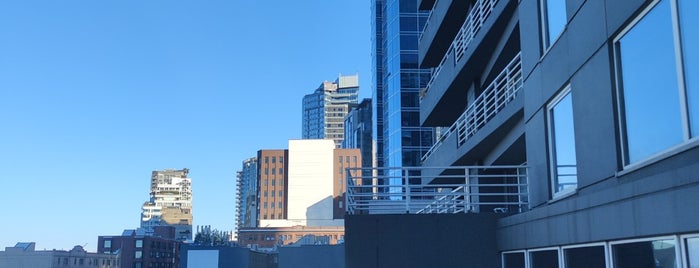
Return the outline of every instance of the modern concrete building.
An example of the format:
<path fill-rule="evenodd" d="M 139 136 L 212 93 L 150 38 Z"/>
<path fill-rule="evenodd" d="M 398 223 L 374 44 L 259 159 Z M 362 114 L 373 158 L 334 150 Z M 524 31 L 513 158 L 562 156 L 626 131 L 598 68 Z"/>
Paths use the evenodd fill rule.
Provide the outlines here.
<path fill-rule="evenodd" d="M 418 63 L 418 40 L 422 29 L 428 17 L 429 12 L 418 10 L 417 6 L 418 0 L 378 0 L 371 1 L 372 17 L 372 47 L 373 83 L 372 99 L 374 103 L 373 120 L 374 126 L 373 133 L 376 144 L 377 167 L 416 166 L 420 164 L 420 158 L 427 152 L 434 141 L 434 128 L 420 126 L 420 108 L 419 95 L 421 90 L 428 82 L 430 78 L 430 69 L 420 69 Z"/>
<path fill-rule="evenodd" d="M 83 246 L 76 246 L 69 251 L 61 250 L 35 250 L 36 245 L 33 241 L 26 243 L 18 243 L 13 247 L 6 247 L 4 251 L 0 251 L 0 267 L 3 268 L 64 268 L 90 267 L 105 268 L 115 268 L 120 267 L 120 255 L 109 253 L 90 253 L 84 250 Z"/>
<path fill-rule="evenodd" d="M 126 230 L 119 236 L 98 236 L 98 252 L 106 254 L 118 254 L 120 257 L 120 265 L 114 267 L 127 268 L 166 267 L 179 267 L 179 254 L 181 241 L 175 239 L 175 228 L 171 226 L 156 226 L 153 234 L 147 234 L 141 230 Z"/>
<path fill-rule="evenodd" d="M 280 227 L 258 228 L 247 228 L 239 230 L 239 240 L 238 244 L 241 246 L 254 246 L 260 248 L 273 248 L 276 246 L 284 246 L 296 244 L 319 244 L 334 245 L 340 243 L 344 240 L 344 235 L 345 231 L 343 226 L 294 226 L 292 227 Z"/>
<path fill-rule="evenodd" d="M 331 139 L 335 141 L 335 146 L 339 149 L 344 139 L 344 120 L 351 107 L 358 103 L 358 94 L 359 88 L 358 75 L 342 76 L 341 74 L 335 82 L 324 81 L 313 93 L 304 96 L 302 106 L 302 139 Z"/>
<path fill-rule="evenodd" d="M 421 0 L 418 8 L 431 11 L 420 40 L 420 67 L 435 69 L 419 105 L 421 126 L 447 129 L 439 141 L 422 160 L 419 178 L 426 193 L 420 201 L 407 194 L 387 200 L 400 201 L 408 209 L 401 215 L 370 215 L 378 213 L 397 214 L 371 205 L 377 202 L 364 200 L 363 206 L 348 205 L 346 244 L 348 267 L 375 267 L 379 260 L 400 262 L 401 248 L 362 235 L 361 231 L 393 229 L 396 219 L 408 226 L 417 226 L 423 215 L 408 215 L 404 213 L 459 213 L 423 216 L 434 217 L 435 226 L 419 230 L 427 234 L 433 247 L 409 248 L 418 256 L 403 263 L 402 267 L 421 267 L 425 262 L 476 267 L 536 268 L 543 267 L 696 267 L 699 263 L 699 216 L 695 204 L 699 203 L 699 150 L 696 135 L 696 82 L 699 73 L 691 71 L 699 61 L 697 19 L 699 2 L 690 0 L 566 1 L 542 0 L 521 1 L 507 0 L 447 1 Z M 460 230 L 458 226 L 477 233 L 457 234 L 462 239 L 478 239 L 478 245 L 449 243 L 439 238 L 444 227 Z M 459 246 L 461 253 L 430 250 L 443 245 Z M 410 169 L 404 166 L 400 169 L 409 174 Z M 471 215 L 458 220 L 459 214 Z"/>
<path fill-rule="evenodd" d="M 372 100 L 367 98 L 362 100 L 360 103 L 352 108 L 345 118 L 345 138 L 341 147 L 345 149 L 356 148 L 360 149 L 360 151 L 362 158 L 362 167 L 373 167 L 373 153 L 374 155 L 372 137 L 373 128 L 372 117 Z"/>
<path fill-rule="evenodd" d="M 192 222 L 193 218 L 192 207 L 192 197 L 191 178 L 188 177 L 189 170 L 185 168 L 181 170 L 166 169 L 166 170 L 152 172 L 150 190 L 150 200 L 144 203 L 142 210 L 141 228 L 152 234 L 155 226 L 171 226 L 175 227 L 177 240 L 184 241 L 192 239 Z"/>
<path fill-rule="evenodd" d="M 258 162 L 257 157 L 253 157 L 244 160 L 242 164 L 242 170 L 237 172 L 236 193 L 237 191 L 236 200 L 236 228 L 251 227 L 256 226 L 257 220 L 257 190 Z"/>

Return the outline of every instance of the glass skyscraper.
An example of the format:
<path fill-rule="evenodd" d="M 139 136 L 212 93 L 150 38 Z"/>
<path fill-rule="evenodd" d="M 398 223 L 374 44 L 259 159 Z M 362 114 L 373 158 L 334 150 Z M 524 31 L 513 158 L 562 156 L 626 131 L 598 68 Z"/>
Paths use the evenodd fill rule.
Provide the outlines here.
<path fill-rule="evenodd" d="M 302 106 L 302 139 L 333 139 L 337 148 L 340 148 L 344 138 L 344 119 L 352 107 L 357 105 L 359 88 L 358 75 L 352 75 L 348 76 L 339 76 L 335 82 L 324 82 L 312 93 L 304 96 Z"/>
<path fill-rule="evenodd" d="M 373 95 L 375 102 L 373 115 L 375 124 L 374 139 L 376 141 L 377 167 L 419 166 L 422 155 L 428 151 L 434 142 L 435 137 L 433 128 L 420 127 L 419 106 L 419 98 L 420 90 L 425 87 L 430 78 L 430 69 L 418 69 L 418 43 L 419 37 L 429 13 L 417 10 L 418 0 L 373 0 L 372 5 L 372 56 L 373 82 L 374 86 Z"/>

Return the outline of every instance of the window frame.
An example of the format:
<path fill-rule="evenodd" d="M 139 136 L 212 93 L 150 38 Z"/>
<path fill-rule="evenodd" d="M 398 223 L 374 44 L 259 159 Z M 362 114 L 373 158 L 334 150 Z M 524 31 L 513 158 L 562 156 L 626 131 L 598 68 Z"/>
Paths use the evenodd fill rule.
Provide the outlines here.
<path fill-rule="evenodd" d="M 512 251 L 505 251 L 501 252 L 501 268 L 505 268 L 505 254 L 511 254 L 522 253 L 524 256 L 524 260 L 525 268 L 529 268 L 529 255 L 527 251 L 528 250 L 514 250 Z"/>
<path fill-rule="evenodd" d="M 693 138 L 691 136 L 691 132 L 684 66 L 684 53 L 681 40 L 680 24 L 679 17 L 678 0 L 653 0 L 646 5 L 632 20 L 620 30 L 613 39 L 612 46 L 612 57 L 614 78 L 614 82 L 616 98 L 615 102 L 617 109 L 616 113 L 617 125 L 619 132 L 619 146 L 621 157 L 621 170 L 616 174 L 619 176 L 629 173 L 638 169 L 657 162 L 695 147 L 699 146 L 699 135 Z M 677 76 L 679 102 L 680 106 L 683 141 L 676 145 L 668 147 L 635 162 L 630 162 L 628 152 L 626 120 L 626 116 L 623 87 L 620 40 L 630 31 L 656 7 L 662 1 L 670 1 L 670 17 L 673 30 L 673 43 Z"/>
<path fill-rule="evenodd" d="M 565 23 L 561 31 L 555 39 L 549 41 L 550 32 L 548 20 L 549 16 L 548 11 L 548 1 L 565 1 L 566 0 L 539 0 L 538 3 L 539 11 L 540 25 L 539 30 L 541 38 L 541 57 L 543 58 L 548 52 L 553 45 L 556 44 L 566 30 L 568 26 L 567 10 L 565 10 Z M 567 9 L 567 4 L 564 2 L 564 5 Z"/>
<path fill-rule="evenodd" d="M 590 247 L 597 247 L 602 246 L 603 248 L 604 253 L 605 257 L 605 267 L 611 267 L 611 256 L 609 255 L 610 249 L 609 250 L 610 246 L 609 243 L 605 242 L 596 242 L 597 243 L 574 244 L 576 245 L 561 246 L 560 253 L 561 251 L 561 262 L 559 266 L 565 268 L 566 266 L 566 259 L 565 251 L 566 249 L 570 249 Z"/>
<path fill-rule="evenodd" d="M 660 236 L 640 238 L 621 240 L 615 241 L 611 241 L 606 244 L 608 244 L 607 248 L 608 250 L 607 254 L 609 259 L 608 267 L 612 267 L 615 268 L 614 259 L 614 251 L 613 246 L 621 244 L 628 244 L 632 243 L 652 241 L 661 240 L 674 240 L 676 244 L 675 245 L 675 260 L 679 267 L 683 267 L 681 257 L 682 246 L 680 243 L 682 242 L 676 234 L 675 236 Z"/>
<path fill-rule="evenodd" d="M 532 266 L 531 260 L 532 262 L 531 254 L 535 252 L 544 251 L 548 251 L 555 250 L 557 253 L 558 266 L 560 267 L 563 265 L 562 262 L 562 255 L 561 257 L 562 252 L 561 248 L 556 246 L 556 247 L 535 248 L 535 249 L 526 250 L 525 259 L 525 263 L 527 268 L 531 268 Z"/>
<path fill-rule="evenodd" d="M 680 249 L 680 255 L 681 261 L 680 263 L 681 267 L 690 267 L 689 258 L 688 253 L 687 255 L 688 250 L 688 246 L 686 242 L 687 239 L 699 239 L 699 233 L 694 233 L 696 234 L 691 234 L 681 235 L 679 238 L 680 244 L 677 245 Z"/>
<path fill-rule="evenodd" d="M 563 198 L 573 194 L 577 191 L 578 187 L 577 182 L 578 182 L 577 173 L 577 154 L 576 156 L 576 186 L 572 188 L 557 191 L 558 177 L 557 162 L 556 160 L 557 156 L 555 140 L 553 113 L 554 108 L 566 97 L 570 95 L 571 99 L 571 110 L 573 107 L 572 92 L 572 88 L 570 84 L 567 84 L 546 106 L 547 149 L 548 156 L 549 174 L 550 179 L 549 179 L 551 195 L 550 196 L 552 200 L 555 200 Z M 573 112 L 573 125 L 575 121 Z M 575 142 L 575 134 L 573 138 Z M 576 141 L 573 146 L 575 147 Z"/>

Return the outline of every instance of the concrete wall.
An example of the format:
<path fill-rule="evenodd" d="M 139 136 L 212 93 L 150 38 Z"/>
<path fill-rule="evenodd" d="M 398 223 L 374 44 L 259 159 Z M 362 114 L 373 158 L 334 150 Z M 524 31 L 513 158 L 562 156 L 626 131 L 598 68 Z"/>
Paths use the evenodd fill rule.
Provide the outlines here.
<path fill-rule="evenodd" d="M 243 247 L 208 246 L 183 245 L 181 249 L 180 264 L 180 268 L 202 268 L 206 267 L 233 268 L 249 268 L 250 253 L 250 249 Z"/>
<path fill-rule="evenodd" d="M 333 173 L 333 150 L 336 144 L 331 140 L 289 140 L 289 146 L 288 187 L 287 196 L 288 200 L 287 209 L 288 214 L 287 219 L 293 220 L 302 219 L 332 219 L 333 217 Z M 319 202 L 325 202 L 328 209 L 321 211 L 307 211 L 313 206 L 320 206 Z"/>
<path fill-rule="evenodd" d="M 345 268 L 345 250 L 344 245 L 309 245 L 311 246 L 289 247 L 283 247 L 279 248 L 278 258 L 279 262 L 279 268 Z"/>
<path fill-rule="evenodd" d="M 346 267 L 351 268 L 406 267 L 499 267 L 499 260 L 495 237 L 495 229 L 497 214 L 429 214 L 407 215 L 349 215 L 345 218 L 346 223 L 345 227 L 346 233 L 345 239 Z"/>

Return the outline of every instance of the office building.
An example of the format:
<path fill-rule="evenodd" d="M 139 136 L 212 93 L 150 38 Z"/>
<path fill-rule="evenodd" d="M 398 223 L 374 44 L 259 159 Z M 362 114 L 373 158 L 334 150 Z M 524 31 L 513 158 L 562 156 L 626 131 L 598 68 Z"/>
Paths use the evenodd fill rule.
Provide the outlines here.
<path fill-rule="evenodd" d="M 456 242 L 435 239 L 444 233 L 434 228 L 421 229 L 431 246 L 400 245 L 416 255 L 405 267 L 418 267 L 426 260 L 435 266 L 468 265 L 475 267 L 535 268 L 544 267 L 696 267 L 699 262 L 699 217 L 694 204 L 699 203 L 699 169 L 696 136 L 696 72 L 691 71 L 698 61 L 696 20 L 699 2 L 684 0 L 517 1 L 511 0 L 443 1 L 421 0 L 419 8 L 431 12 L 421 37 L 419 51 L 421 67 L 435 70 L 420 102 L 420 123 L 426 127 L 443 127 L 443 135 L 422 161 L 420 180 L 424 191 L 440 192 L 432 195 L 429 203 L 400 196 L 406 208 L 401 216 L 387 208 L 348 205 L 348 211 L 362 212 L 347 216 L 346 246 L 349 260 L 375 249 L 357 250 L 375 241 L 384 246 L 368 262 L 352 264 L 347 267 L 377 267 L 370 262 L 401 262 L 398 249 L 355 231 L 372 229 L 354 219 L 374 220 L 373 230 L 391 230 L 390 220 L 399 218 L 404 225 L 419 228 L 419 222 L 426 219 L 458 232 Z M 447 244 L 460 250 L 430 250 Z M 478 245 L 460 242 L 478 239 Z M 387 216 L 370 215 L 380 212 L 393 215 Z M 424 214 L 432 215 L 405 215 L 406 212 Z M 413 240 L 423 234 L 408 235 Z M 400 170 L 410 172 L 404 165 Z"/>
<path fill-rule="evenodd" d="M 417 9 L 418 0 L 374 0 L 372 4 L 372 58 L 373 76 L 372 81 L 374 88 L 372 92 L 374 104 L 374 139 L 376 143 L 377 167 L 416 166 L 420 165 L 420 158 L 427 152 L 434 142 L 434 128 L 420 126 L 420 107 L 419 96 L 421 91 L 427 84 L 430 78 L 430 69 L 420 69 L 418 65 L 418 39 L 429 13 Z"/>
<path fill-rule="evenodd" d="M 362 100 L 359 104 L 353 107 L 347 115 L 345 119 L 345 138 L 342 145 L 344 149 L 356 148 L 360 149 L 362 160 L 362 167 L 372 167 L 373 155 L 372 130 L 373 129 L 372 116 L 372 100 L 367 98 Z"/>
<path fill-rule="evenodd" d="M 258 221 L 255 225 L 249 227 L 255 227 L 259 226 L 259 221 L 287 219 L 287 201 L 288 161 L 288 150 L 281 149 L 279 150 L 261 150 L 256 154 L 259 161 L 257 170 L 258 178 L 256 182 L 259 189 L 256 194 L 258 207 L 257 216 Z"/>
<path fill-rule="evenodd" d="M 24 243 L 20 242 L 13 247 L 6 247 L 4 251 L 0 251 L 0 267 L 5 268 L 23 268 L 27 267 L 36 268 L 70 268 L 85 267 L 108 268 L 116 268 L 120 267 L 120 258 L 119 254 L 103 253 L 92 253 L 85 251 L 82 246 L 76 246 L 72 249 L 68 251 L 64 250 L 35 250 L 36 242 L 30 242 Z"/>
<path fill-rule="evenodd" d="M 336 148 L 340 148 L 341 144 L 344 139 L 344 120 L 352 105 L 358 104 L 358 94 L 359 88 L 358 75 L 343 76 L 341 74 L 335 82 L 324 81 L 313 93 L 304 96 L 302 106 L 302 139 L 332 139 L 335 143 Z"/>
<path fill-rule="evenodd" d="M 189 170 L 185 168 L 181 170 L 166 169 L 166 170 L 152 172 L 150 188 L 150 200 L 144 203 L 142 210 L 142 214 L 141 227 L 148 233 L 152 233 L 155 226 L 171 226 L 175 227 L 177 240 L 184 241 L 192 239 L 192 197 L 191 178 L 188 177 Z"/>
<path fill-rule="evenodd" d="M 253 157 L 244 160 L 242 164 L 242 170 L 237 172 L 236 193 L 237 191 L 236 199 L 237 197 L 236 208 L 236 228 L 239 229 L 245 227 L 255 227 L 257 223 L 257 188 L 258 164 L 257 157 Z"/>
<path fill-rule="evenodd" d="M 179 253 L 181 242 L 175 238 L 175 227 L 169 226 L 155 226 L 153 234 L 148 234 L 141 229 L 137 230 L 126 230 L 119 236 L 98 236 L 98 252 L 106 254 L 117 254 L 121 257 L 120 266 L 114 267 L 127 268 L 166 267 L 179 267 Z"/>

